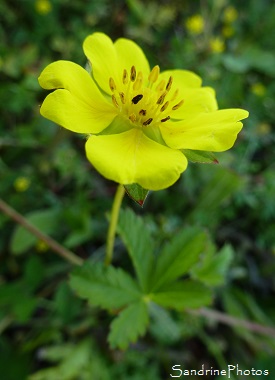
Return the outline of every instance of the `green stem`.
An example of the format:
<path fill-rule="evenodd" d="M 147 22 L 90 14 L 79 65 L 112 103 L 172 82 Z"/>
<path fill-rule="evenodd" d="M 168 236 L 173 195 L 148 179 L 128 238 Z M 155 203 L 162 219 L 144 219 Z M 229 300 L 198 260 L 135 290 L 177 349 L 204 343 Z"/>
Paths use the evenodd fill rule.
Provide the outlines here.
<path fill-rule="evenodd" d="M 105 263 L 106 265 L 110 265 L 113 255 L 114 242 L 116 229 L 119 213 L 120 208 L 124 194 L 125 194 L 125 190 L 123 185 L 119 184 L 115 196 L 111 212 L 111 216 L 107 237 L 107 241 L 106 252 Z"/>

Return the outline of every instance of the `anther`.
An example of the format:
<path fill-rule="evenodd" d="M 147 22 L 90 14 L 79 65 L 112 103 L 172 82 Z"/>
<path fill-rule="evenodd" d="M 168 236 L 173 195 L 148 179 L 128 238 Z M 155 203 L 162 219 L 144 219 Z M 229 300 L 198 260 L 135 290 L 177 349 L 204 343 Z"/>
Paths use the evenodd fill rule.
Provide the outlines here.
<path fill-rule="evenodd" d="M 160 111 L 162 112 L 167 109 L 168 105 L 169 105 L 169 101 L 168 101 L 161 107 Z"/>
<path fill-rule="evenodd" d="M 126 69 L 123 70 L 123 75 L 122 80 L 124 85 L 126 85 L 128 82 L 128 74 Z"/>
<path fill-rule="evenodd" d="M 161 122 L 165 122 L 169 120 L 170 118 L 170 116 L 165 117 L 167 118 L 161 119 Z"/>
<path fill-rule="evenodd" d="M 150 118 L 148 119 L 144 122 L 143 123 L 144 126 L 146 126 L 150 124 L 151 124 L 151 123 L 153 120 L 153 118 Z"/>
<path fill-rule="evenodd" d="M 175 100 L 178 95 L 179 91 L 177 88 L 172 96 L 171 100 L 170 98 L 171 101 Z"/>
<path fill-rule="evenodd" d="M 184 100 L 181 100 L 179 103 L 172 107 L 172 110 L 176 110 L 181 107 L 184 102 Z"/>
<path fill-rule="evenodd" d="M 159 83 L 156 87 L 156 91 L 163 91 L 165 87 L 165 81 L 163 78 L 163 80 L 159 82 Z"/>
<path fill-rule="evenodd" d="M 148 77 L 149 82 L 154 83 L 157 81 L 159 75 L 160 69 L 158 65 L 156 65 L 151 71 Z"/>
<path fill-rule="evenodd" d="M 126 100 L 125 102 L 125 94 L 122 92 L 120 92 L 119 95 L 122 103 L 125 104 Z"/>
<path fill-rule="evenodd" d="M 132 66 L 131 69 L 130 78 L 132 82 L 134 82 L 136 78 L 136 71 L 135 66 Z"/>
<path fill-rule="evenodd" d="M 136 116 L 133 112 L 129 117 L 129 119 L 133 122 L 137 121 L 136 120 Z"/>
<path fill-rule="evenodd" d="M 163 104 L 165 98 L 167 94 L 166 90 L 159 98 L 156 103 L 156 104 L 160 104 L 159 105 Z"/>
<path fill-rule="evenodd" d="M 132 98 L 132 102 L 133 104 L 137 104 L 143 97 L 143 96 L 141 93 L 140 95 L 136 95 L 136 96 Z"/>
<path fill-rule="evenodd" d="M 116 90 L 116 86 L 113 78 L 111 76 L 109 79 L 109 86 L 112 92 L 114 92 Z"/>
<path fill-rule="evenodd" d="M 114 105 L 118 108 L 119 108 L 119 105 L 115 96 L 113 94 L 112 96 L 112 101 Z"/>
<path fill-rule="evenodd" d="M 166 87 L 167 93 L 171 88 L 173 80 L 172 76 L 170 76 L 167 84 Z"/>
<path fill-rule="evenodd" d="M 146 115 L 146 110 L 142 109 L 139 111 L 139 115 L 144 116 Z"/>

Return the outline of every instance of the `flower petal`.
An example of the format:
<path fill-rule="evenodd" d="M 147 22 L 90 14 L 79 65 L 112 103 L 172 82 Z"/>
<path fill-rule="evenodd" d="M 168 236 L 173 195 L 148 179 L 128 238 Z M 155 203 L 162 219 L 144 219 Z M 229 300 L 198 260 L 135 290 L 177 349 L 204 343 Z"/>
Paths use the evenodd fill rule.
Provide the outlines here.
<path fill-rule="evenodd" d="M 119 75 L 120 64 L 119 64 L 116 50 L 112 41 L 108 36 L 103 33 L 96 32 L 89 36 L 84 40 L 83 47 L 84 52 L 90 62 L 92 66 L 92 74 L 94 78 L 98 84 L 106 93 L 111 94 L 111 91 L 109 87 L 109 78 L 112 77 L 116 82 L 123 77 L 121 72 L 121 78 L 117 75 Z"/>
<path fill-rule="evenodd" d="M 177 69 L 173 70 L 168 70 L 161 72 L 159 76 L 159 80 L 163 80 L 163 79 L 167 82 L 170 76 L 174 77 L 173 78 L 173 82 L 172 89 L 176 89 L 177 88 L 181 89 L 190 88 L 197 88 L 201 87 L 202 80 L 199 76 L 192 72 L 187 70 L 182 70 Z"/>
<path fill-rule="evenodd" d="M 242 128 L 242 123 L 238 121 L 248 117 L 248 112 L 241 109 L 226 109 L 209 113 L 201 114 L 193 118 L 177 122 L 163 123 L 161 130 L 162 135 L 167 145 L 174 149 L 188 149 L 212 151 L 224 151 L 232 147 L 236 139 L 238 133 Z"/>
<path fill-rule="evenodd" d="M 204 87 L 196 89 L 180 89 L 178 98 L 185 100 L 182 106 L 175 110 L 170 114 L 171 118 L 176 119 L 184 119 L 188 118 L 193 117 L 201 113 L 206 113 L 216 111 L 218 108 L 217 102 L 215 96 L 215 92 L 212 88 L 208 87 Z"/>
<path fill-rule="evenodd" d="M 137 74 L 140 70 L 145 76 L 148 76 L 150 72 L 150 67 L 147 59 L 141 48 L 134 42 L 128 39 L 121 38 L 116 41 L 114 45 L 117 52 L 118 60 L 120 64 L 120 73 L 122 74 L 124 69 L 129 71 L 134 64 Z"/>
<path fill-rule="evenodd" d="M 60 89 L 47 96 L 41 108 L 41 114 L 45 117 L 57 123 L 70 130 L 81 133 L 98 133 L 108 126 L 117 114 L 116 110 L 112 103 L 107 101 L 98 88 L 95 83 L 86 70 L 80 66 L 72 62 L 66 61 L 57 61 L 47 66 L 43 71 L 38 79 L 41 86 L 46 89 Z"/>
<path fill-rule="evenodd" d="M 178 179 L 180 175 L 187 167 L 187 160 L 184 155 L 180 152 L 159 144 L 153 141 L 143 134 L 140 129 L 134 129 L 115 135 L 109 135 L 91 136 L 86 143 L 86 151 L 87 157 L 97 170 L 104 176 L 109 179 L 122 184 L 128 184 L 137 183 L 146 189 L 151 190 L 158 190 L 166 188 L 172 185 Z"/>

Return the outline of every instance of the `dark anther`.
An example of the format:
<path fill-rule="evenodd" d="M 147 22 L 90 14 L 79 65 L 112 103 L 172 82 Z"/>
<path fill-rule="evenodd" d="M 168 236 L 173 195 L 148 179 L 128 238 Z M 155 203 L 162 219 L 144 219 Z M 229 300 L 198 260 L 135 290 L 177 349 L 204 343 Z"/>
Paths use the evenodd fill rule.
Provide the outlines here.
<path fill-rule="evenodd" d="M 143 96 L 141 93 L 140 95 L 136 95 L 136 96 L 132 98 L 132 102 L 133 104 L 137 104 L 143 97 Z"/>
<path fill-rule="evenodd" d="M 170 116 L 165 117 L 167 118 L 161 119 L 161 122 L 165 122 L 169 120 L 170 118 Z"/>
<path fill-rule="evenodd" d="M 143 123 L 144 126 L 146 126 L 150 124 L 153 120 L 153 118 L 150 118 L 148 119 L 144 122 Z"/>
<path fill-rule="evenodd" d="M 145 116 L 146 114 L 146 110 L 142 109 L 139 111 L 139 115 Z"/>

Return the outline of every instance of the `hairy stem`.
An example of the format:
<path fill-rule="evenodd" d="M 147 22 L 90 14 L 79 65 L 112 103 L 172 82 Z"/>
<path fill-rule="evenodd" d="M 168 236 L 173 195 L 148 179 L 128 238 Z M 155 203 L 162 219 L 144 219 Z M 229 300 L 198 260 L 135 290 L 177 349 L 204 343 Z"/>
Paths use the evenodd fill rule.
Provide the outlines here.
<path fill-rule="evenodd" d="M 65 259 L 69 262 L 76 265 L 83 265 L 83 260 L 77 256 L 72 252 L 68 250 L 53 239 L 49 236 L 45 234 L 36 227 L 14 209 L 1 199 L 0 200 L 0 210 L 31 233 L 39 239 L 47 244 L 47 246 L 60 256 Z"/>

